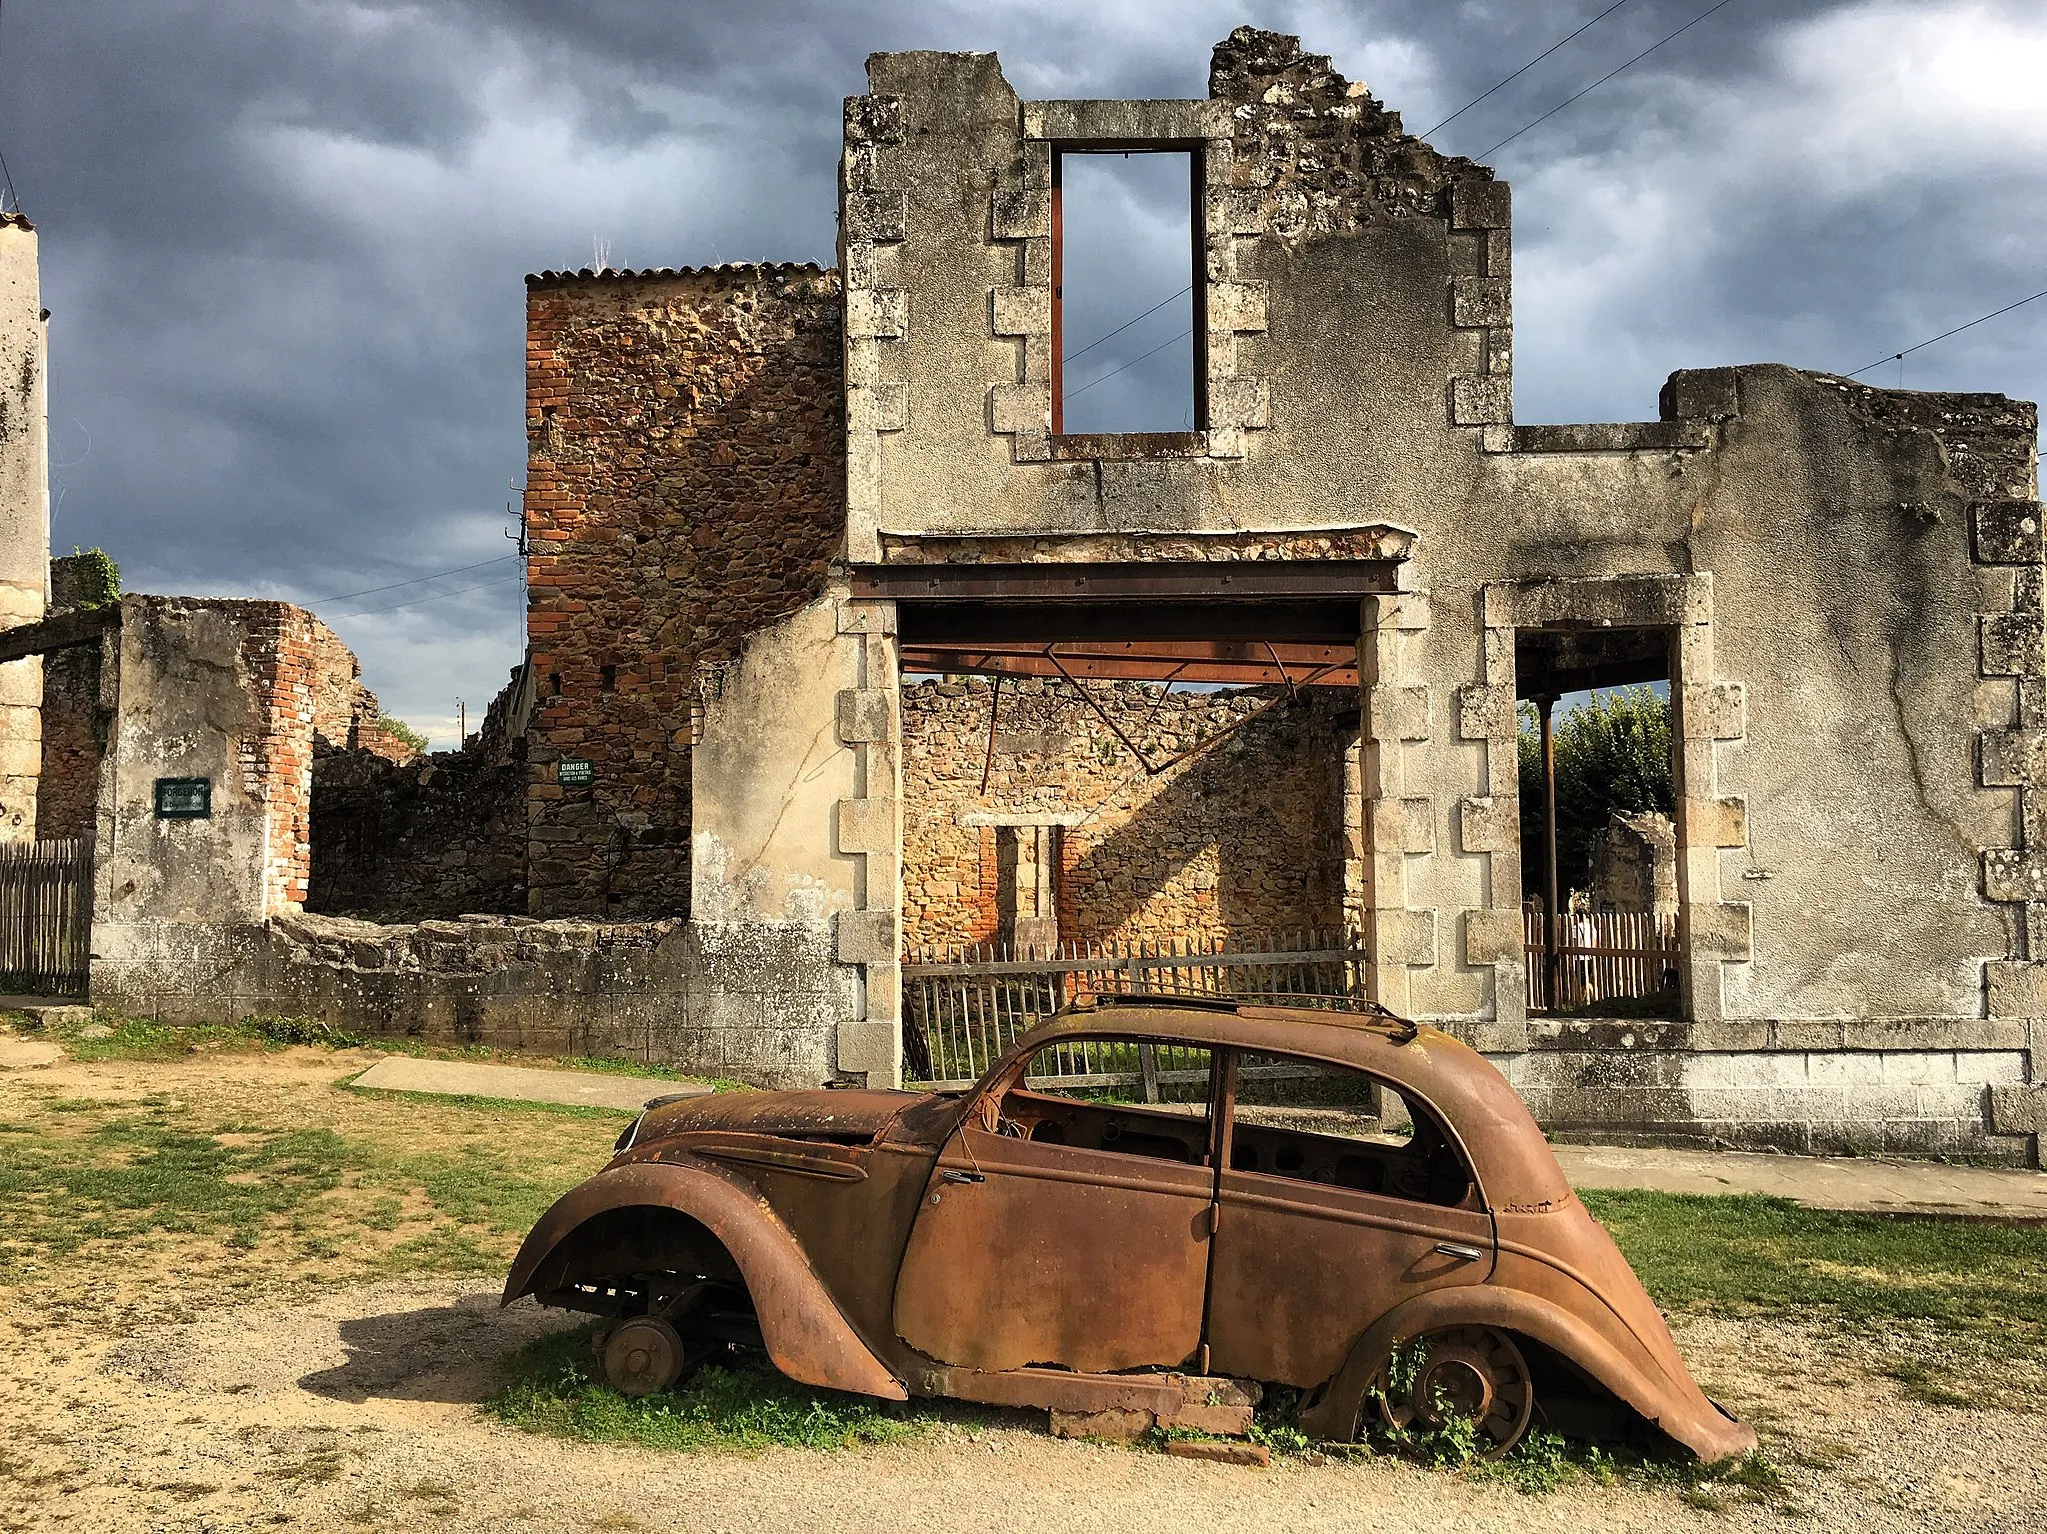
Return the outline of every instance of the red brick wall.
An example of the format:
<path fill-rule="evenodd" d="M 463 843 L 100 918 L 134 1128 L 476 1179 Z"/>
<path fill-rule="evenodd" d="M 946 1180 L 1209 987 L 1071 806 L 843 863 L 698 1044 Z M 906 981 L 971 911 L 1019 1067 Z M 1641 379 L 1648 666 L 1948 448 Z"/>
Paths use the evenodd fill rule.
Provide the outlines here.
<path fill-rule="evenodd" d="M 691 716 L 700 667 L 735 656 L 748 634 L 800 607 L 819 592 L 845 526 L 840 290 L 837 275 L 813 266 L 745 266 L 640 274 L 545 274 L 528 280 L 528 637 L 539 696 L 528 730 L 528 909 L 534 914 L 674 915 L 688 911 Z M 587 788 L 559 784 L 556 764 L 564 757 L 591 761 L 596 781 Z"/>
<path fill-rule="evenodd" d="M 276 603 L 249 602 L 246 632 L 239 651 L 251 697 L 253 729 L 239 743 L 244 790 L 265 805 L 266 843 L 264 910 L 269 913 L 299 909 L 305 900 L 310 861 L 310 795 L 317 702 L 324 678 L 321 666 L 333 658 L 324 642 L 332 633 L 304 610 Z"/>

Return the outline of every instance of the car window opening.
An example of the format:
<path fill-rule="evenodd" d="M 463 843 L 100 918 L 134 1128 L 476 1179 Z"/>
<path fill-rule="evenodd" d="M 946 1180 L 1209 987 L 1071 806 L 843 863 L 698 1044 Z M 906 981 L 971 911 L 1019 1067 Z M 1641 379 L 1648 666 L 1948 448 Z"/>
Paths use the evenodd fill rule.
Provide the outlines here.
<path fill-rule="evenodd" d="M 1232 1171 L 1332 1186 L 1401 1200 L 1450 1207 L 1475 1201 L 1475 1185 L 1453 1141 L 1431 1111 L 1413 1102 L 1390 1083 L 1353 1069 L 1283 1056 L 1245 1053 L 1239 1057 L 1229 1158 Z"/>

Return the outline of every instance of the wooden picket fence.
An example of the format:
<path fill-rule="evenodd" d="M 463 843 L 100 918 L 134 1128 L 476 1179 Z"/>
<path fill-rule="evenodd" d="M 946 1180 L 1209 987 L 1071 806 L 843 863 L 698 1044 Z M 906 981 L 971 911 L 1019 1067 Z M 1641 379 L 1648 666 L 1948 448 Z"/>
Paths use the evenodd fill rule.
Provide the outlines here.
<path fill-rule="evenodd" d="M 1528 1008 L 1531 1012 L 1576 1011 L 1608 1001 L 1655 996 L 1676 986 L 1680 949 L 1676 917 L 1645 912 L 1565 913 L 1561 920 L 1561 941 L 1556 948 L 1556 997 L 1550 996 L 1550 946 L 1543 912 L 1524 910 Z"/>
<path fill-rule="evenodd" d="M 88 990 L 92 888 L 92 844 L 87 838 L 0 844 L 0 992 L 42 996 L 84 996 Z"/>
<path fill-rule="evenodd" d="M 1020 1036 L 1083 993 L 1263 997 L 1334 1005 L 1366 995 L 1368 953 L 1339 931 L 1299 930 L 1238 935 L 1216 940 L 1188 938 L 1115 942 L 1068 942 L 1042 951 L 995 944 L 913 947 L 905 953 L 902 976 L 906 1076 L 937 1086 L 970 1085 Z M 1061 1068 L 1061 1082 L 1098 1084 L 1129 1079 L 1151 1088 L 1156 1071 L 1174 1071 L 1179 1062 L 1145 1058 L 1140 1071 L 1129 1062 L 1095 1057 L 1101 1046 L 1081 1045 Z"/>

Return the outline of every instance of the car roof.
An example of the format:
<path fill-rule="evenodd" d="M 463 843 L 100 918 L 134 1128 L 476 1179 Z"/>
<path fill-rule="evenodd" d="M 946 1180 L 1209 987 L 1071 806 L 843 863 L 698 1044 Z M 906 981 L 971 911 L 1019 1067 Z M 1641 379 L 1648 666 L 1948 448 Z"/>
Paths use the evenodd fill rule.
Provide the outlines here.
<path fill-rule="evenodd" d="M 1274 1002 L 1195 998 L 1105 996 L 1085 999 L 1052 1018 L 1017 1042 L 1034 1050 L 1063 1038 L 1104 1035 L 1169 1040 L 1301 1056 L 1362 1069 L 1410 1092 L 1441 1114 L 1463 1146 L 1492 1207 L 1537 1210 L 1570 1201 L 1570 1187 L 1534 1118 L 1502 1074 L 1478 1052 L 1448 1033 L 1381 1011 L 1342 1011 Z"/>

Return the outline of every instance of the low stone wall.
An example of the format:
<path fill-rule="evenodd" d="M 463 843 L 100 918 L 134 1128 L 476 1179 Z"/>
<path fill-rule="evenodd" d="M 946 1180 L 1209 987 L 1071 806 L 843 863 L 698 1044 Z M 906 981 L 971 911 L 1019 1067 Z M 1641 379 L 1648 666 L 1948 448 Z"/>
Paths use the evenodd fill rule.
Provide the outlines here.
<path fill-rule="evenodd" d="M 311 1017 L 353 1032 L 568 1055 L 617 1056 L 770 1087 L 813 1087 L 831 1078 L 836 1021 L 846 1005 L 830 962 L 829 936 L 801 928 L 700 929 L 678 919 L 623 923 L 482 916 L 394 925 L 295 913 L 252 926 L 151 923 L 96 926 L 91 994 L 99 1008 L 176 1023 L 228 1021 L 259 1014 Z"/>
<path fill-rule="evenodd" d="M 1558 1140 L 1784 1151 L 1805 1154 L 1960 1155 L 2008 1164 L 2026 1165 L 2033 1147 L 2023 1135 L 1995 1133 L 1990 1099 L 1993 1089 L 2024 1090 L 2029 1052 L 2022 1048 L 1933 1046 L 1886 1049 L 1737 1049 L 1673 1048 L 1655 1024 L 1576 1024 L 1523 1055 L 1493 1057 L 1546 1131 Z"/>

